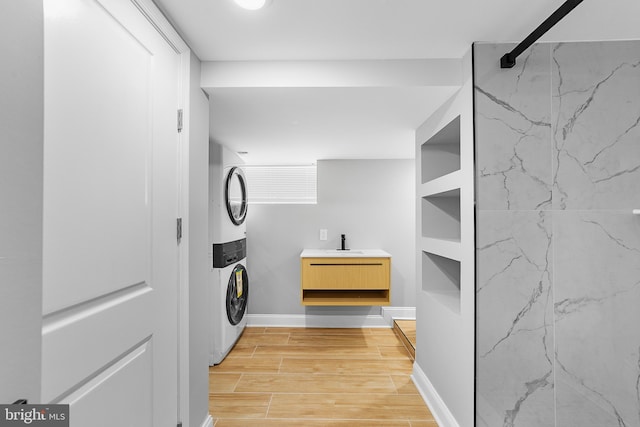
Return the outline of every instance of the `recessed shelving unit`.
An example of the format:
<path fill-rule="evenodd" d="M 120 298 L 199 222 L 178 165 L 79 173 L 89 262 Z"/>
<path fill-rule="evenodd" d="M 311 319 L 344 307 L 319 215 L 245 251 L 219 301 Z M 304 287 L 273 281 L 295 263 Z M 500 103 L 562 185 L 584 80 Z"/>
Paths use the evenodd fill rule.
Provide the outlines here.
<path fill-rule="evenodd" d="M 422 271 L 422 290 L 455 313 L 460 315 L 461 229 L 461 186 L 460 125 L 460 116 L 457 116 L 421 145 L 421 168 L 420 173 L 421 183 L 418 189 L 420 222 L 422 238 L 420 242 Z"/>
<path fill-rule="evenodd" d="M 422 184 L 443 176 L 460 169 L 460 117 L 458 116 L 422 145 L 421 150 L 421 168 Z"/>
<path fill-rule="evenodd" d="M 461 188 L 461 172 L 458 170 L 432 180 L 421 184 L 418 193 L 423 197 L 427 197 Z"/>
<path fill-rule="evenodd" d="M 460 241 L 460 188 L 436 194 L 430 196 L 422 197 L 422 233 L 423 237 L 437 238 Z"/>
<path fill-rule="evenodd" d="M 423 251 L 431 253 L 455 260 L 461 260 L 461 245 L 459 241 L 445 239 L 423 238 L 421 239 L 421 248 Z"/>
<path fill-rule="evenodd" d="M 444 257 L 431 253 L 422 251 L 422 272 L 423 278 L 422 289 L 454 312 L 460 314 L 460 287 L 461 265 L 460 261 Z"/>

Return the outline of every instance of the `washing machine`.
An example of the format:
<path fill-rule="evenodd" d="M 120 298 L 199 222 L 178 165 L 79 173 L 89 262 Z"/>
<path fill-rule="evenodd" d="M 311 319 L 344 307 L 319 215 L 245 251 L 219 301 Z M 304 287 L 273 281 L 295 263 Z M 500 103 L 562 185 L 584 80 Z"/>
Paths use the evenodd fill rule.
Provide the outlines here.
<path fill-rule="evenodd" d="M 210 289 L 210 351 L 209 364 L 212 366 L 221 362 L 231 349 L 240 336 L 247 322 L 246 318 L 249 290 L 249 277 L 247 272 L 246 245 L 247 187 L 246 179 L 241 168 L 242 160 L 233 152 L 220 144 L 212 143 L 210 147 L 209 172 L 210 178 L 210 194 L 209 215 L 211 272 Z"/>
<path fill-rule="evenodd" d="M 246 264 L 246 238 L 235 241 L 213 245 L 213 267 L 211 311 L 212 331 L 210 345 L 210 353 L 209 362 L 210 366 L 218 364 L 225 358 L 240 336 L 247 322 L 246 312 L 247 312 L 250 284 Z"/>

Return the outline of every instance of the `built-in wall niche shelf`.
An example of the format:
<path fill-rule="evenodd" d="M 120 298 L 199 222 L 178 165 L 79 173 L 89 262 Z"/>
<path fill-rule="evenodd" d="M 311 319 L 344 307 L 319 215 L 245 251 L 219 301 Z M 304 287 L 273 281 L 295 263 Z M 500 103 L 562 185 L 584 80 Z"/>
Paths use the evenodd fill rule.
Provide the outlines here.
<path fill-rule="evenodd" d="M 423 197 L 426 197 L 443 193 L 460 188 L 461 186 L 461 171 L 458 170 L 432 180 L 422 184 L 418 190 L 419 194 Z"/>
<path fill-rule="evenodd" d="M 461 236 L 460 213 L 460 188 L 430 195 L 422 198 L 422 233 L 423 237 L 451 240 L 460 242 Z"/>
<path fill-rule="evenodd" d="M 420 246 L 421 250 L 435 254 L 458 261 L 461 261 L 461 243 L 459 240 L 441 239 L 426 237 L 421 238 Z"/>
<path fill-rule="evenodd" d="M 460 170 L 461 165 L 460 158 L 460 117 L 458 116 L 427 141 L 421 145 L 421 172 L 422 184 L 453 172 Z"/>
<path fill-rule="evenodd" d="M 460 147 L 460 116 L 457 116 L 421 145 L 421 182 L 418 188 L 420 221 L 422 235 L 420 240 L 422 275 L 422 290 L 456 314 L 460 314 L 460 276 L 462 256 L 461 231 L 461 203 L 462 179 Z"/>
<path fill-rule="evenodd" d="M 423 250 L 422 255 L 422 290 L 455 313 L 460 315 L 460 288 L 461 266 L 460 261 L 437 255 Z"/>

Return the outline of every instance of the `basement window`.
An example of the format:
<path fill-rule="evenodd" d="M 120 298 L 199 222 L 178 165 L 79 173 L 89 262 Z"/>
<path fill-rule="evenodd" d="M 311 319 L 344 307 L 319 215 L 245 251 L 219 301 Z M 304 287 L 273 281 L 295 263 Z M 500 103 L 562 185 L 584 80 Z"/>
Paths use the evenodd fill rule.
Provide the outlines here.
<path fill-rule="evenodd" d="M 317 204 L 317 170 L 316 165 L 285 165 L 281 166 L 263 165 L 244 165 L 243 167 L 247 180 L 248 204 Z"/>

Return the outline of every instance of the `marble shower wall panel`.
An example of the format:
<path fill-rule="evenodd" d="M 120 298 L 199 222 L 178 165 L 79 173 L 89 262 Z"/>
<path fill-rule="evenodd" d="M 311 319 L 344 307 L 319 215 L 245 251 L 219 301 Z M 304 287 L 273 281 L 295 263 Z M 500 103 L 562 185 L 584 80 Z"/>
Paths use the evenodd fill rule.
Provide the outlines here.
<path fill-rule="evenodd" d="M 513 69 L 501 70 L 497 59 L 514 46 L 508 45 L 475 44 L 474 48 L 475 104 L 476 112 L 475 117 L 477 156 L 477 207 L 484 210 L 521 209 L 532 210 L 549 208 L 551 204 L 552 172 L 550 159 L 552 155 L 551 132 L 551 105 L 549 99 L 551 88 L 550 69 L 550 45 L 536 45 L 521 58 Z"/>
<path fill-rule="evenodd" d="M 554 212 L 553 233 L 555 252 L 555 305 L 557 425 L 565 427 L 640 426 L 640 219 L 627 212 L 578 211 Z"/>
<path fill-rule="evenodd" d="M 477 316 L 476 409 L 478 426 L 487 427 L 507 426 L 554 427 L 553 352 L 554 347 L 553 330 L 553 303 L 551 269 L 552 254 L 550 213 L 539 211 L 480 211 L 478 221 L 482 226 L 478 228 L 478 261 Z"/>
<path fill-rule="evenodd" d="M 629 209 L 640 206 L 640 107 L 640 42 L 636 41 L 616 42 L 569 43 L 552 45 L 552 73 L 554 158 L 553 209 Z"/>
<path fill-rule="evenodd" d="M 479 427 L 640 427 L 640 217 L 632 214 L 631 209 L 640 209 L 640 41 L 537 44 L 520 57 L 515 68 L 501 71 L 497 60 L 514 45 L 475 44 L 474 51 L 477 208 L 476 383 L 476 420 Z"/>

